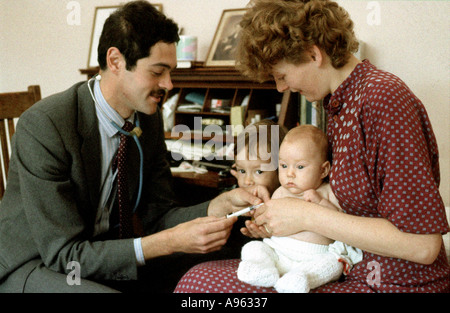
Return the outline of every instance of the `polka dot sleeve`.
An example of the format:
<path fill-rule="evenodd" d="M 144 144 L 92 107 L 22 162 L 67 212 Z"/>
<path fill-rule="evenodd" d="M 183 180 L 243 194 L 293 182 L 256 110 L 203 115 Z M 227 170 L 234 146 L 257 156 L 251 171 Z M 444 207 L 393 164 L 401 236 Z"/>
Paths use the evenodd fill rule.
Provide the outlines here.
<path fill-rule="evenodd" d="M 445 216 L 444 205 L 439 193 L 439 169 L 437 145 L 428 117 L 422 104 L 398 78 L 391 77 L 384 79 L 380 74 L 381 79 L 369 83 L 371 88 L 367 95 L 364 123 L 366 134 L 366 146 L 368 165 L 373 171 L 376 193 L 379 200 L 377 210 L 380 215 L 388 219 L 400 230 L 413 233 L 444 233 L 448 231 L 448 227 Z"/>

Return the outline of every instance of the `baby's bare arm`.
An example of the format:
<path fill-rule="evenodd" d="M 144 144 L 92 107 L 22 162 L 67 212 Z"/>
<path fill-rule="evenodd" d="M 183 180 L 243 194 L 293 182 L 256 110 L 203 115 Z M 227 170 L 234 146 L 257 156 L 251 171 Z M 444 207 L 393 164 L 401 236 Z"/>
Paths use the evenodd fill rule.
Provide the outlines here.
<path fill-rule="evenodd" d="M 334 204 L 327 199 L 323 198 L 316 190 L 312 189 L 305 191 L 303 195 L 304 200 L 310 202 L 315 203 L 333 210 L 340 210 L 340 208 L 335 206 Z"/>
<path fill-rule="evenodd" d="M 274 191 L 274 192 L 271 197 L 271 199 L 278 199 L 288 197 L 294 197 L 287 189 L 281 186 Z"/>

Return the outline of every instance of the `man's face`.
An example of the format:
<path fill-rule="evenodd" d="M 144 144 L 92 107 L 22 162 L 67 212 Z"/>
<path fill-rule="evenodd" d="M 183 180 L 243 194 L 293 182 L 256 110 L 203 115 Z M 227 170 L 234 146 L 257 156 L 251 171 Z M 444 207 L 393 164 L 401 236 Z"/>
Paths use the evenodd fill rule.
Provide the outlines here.
<path fill-rule="evenodd" d="M 122 110 L 129 111 L 130 115 L 134 110 L 147 114 L 151 114 L 155 113 L 158 104 L 163 98 L 165 94 L 165 90 L 171 90 L 173 87 L 170 74 L 177 64 L 176 55 L 176 48 L 174 43 L 170 44 L 162 42 L 158 42 L 151 48 L 149 56 L 138 60 L 136 66 L 130 71 L 124 70 L 121 76 L 121 93 L 118 95 L 121 100 Z"/>

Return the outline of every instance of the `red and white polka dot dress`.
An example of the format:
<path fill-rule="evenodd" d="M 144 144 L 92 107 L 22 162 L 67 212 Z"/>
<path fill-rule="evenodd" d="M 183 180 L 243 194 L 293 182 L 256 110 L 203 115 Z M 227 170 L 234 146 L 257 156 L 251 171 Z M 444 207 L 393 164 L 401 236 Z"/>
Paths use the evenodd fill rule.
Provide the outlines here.
<path fill-rule="evenodd" d="M 238 259 L 232 259 L 228 260 L 222 260 L 206 262 L 197 265 L 191 268 L 182 278 L 178 283 L 174 292 L 177 293 L 276 293 L 275 289 L 262 287 L 253 286 L 242 282 L 237 278 L 237 271 L 240 260 Z"/>
<path fill-rule="evenodd" d="M 328 113 L 328 129 L 327 134 L 332 148 L 333 164 L 330 176 L 330 183 L 341 206 L 347 214 L 369 217 L 382 217 L 387 219 L 401 231 L 418 234 L 443 233 L 450 231 L 446 218 L 444 205 L 438 189 L 440 179 L 438 157 L 438 149 L 428 116 L 422 103 L 399 78 L 389 73 L 378 70 L 365 59 L 324 103 Z M 422 265 L 400 259 L 388 258 L 365 252 L 363 261 L 354 267 L 344 283 L 333 283 L 318 289 L 324 292 L 368 291 L 372 290 L 386 292 L 428 292 L 449 290 L 450 282 L 450 269 L 443 244 L 438 259 L 431 265 Z M 379 284 L 374 284 L 375 275 L 379 276 Z"/>
<path fill-rule="evenodd" d="M 328 127 L 327 134 L 332 148 L 333 164 L 330 176 L 330 183 L 343 210 L 348 214 L 367 217 L 382 217 L 387 219 L 401 231 L 418 234 L 445 233 L 450 231 L 445 214 L 444 205 L 438 190 L 440 180 L 437 145 L 428 116 L 423 105 L 400 79 L 389 73 L 378 70 L 367 60 L 357 65 L 351 74 L 331 96 L 323 102 L 328 114 Z M 355 265 L 344 281 L 334 282 L 318 288 L 311 292 L 450 292 L 450 268 L 443 245 L 435 262 L 430 265 L 423 265 L 400 259 L 384 257 L 364 251 L 364 260 Z M 205 278 L 186 284 L 185 278 L 190 276 L 192 269 L 183 277 L 177 287 L 176 292 L 202 292 L 192 290 L 191 286 L 206 287 L 223 269 L 218 262 L 208 262 L 196 266 L 196 274 Z M 221 292 L 233 292 L 231 287 L 242 286 L 256 288 L 242 283 L 235 276 L 228 276 L 227 286 Z M 235 269 L 226 268 L 230 272 L 237 270 L 238 261 L 234 261 Z"/>

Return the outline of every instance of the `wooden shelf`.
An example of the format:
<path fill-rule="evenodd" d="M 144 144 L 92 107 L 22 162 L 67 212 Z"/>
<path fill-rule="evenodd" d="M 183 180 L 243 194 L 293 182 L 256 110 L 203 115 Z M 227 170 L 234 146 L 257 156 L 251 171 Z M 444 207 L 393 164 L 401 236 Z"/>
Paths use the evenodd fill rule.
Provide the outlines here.
<path fill-rule="evenodd" d="M 225 177 L 221 177 L 215 172 L 209 171 L 206 173 L 202 174 L 191 172 L 179 172 L 171 173 L 176 181 L 182 183 L 204 187 L 213 188 L 226 188 L 236 184 L 236 180 L 233 176 Z"/>
<path fill-rule="evenodd" d="M 205 141 L 209 141 L 226 143 L 230 143 L 234 142 L 234 137 L 230 135 L 224 135 L 226 134 L 219 136 L 220 135 L 212 136 L 205 136 L 198 133 L 191 133 L 188 139 L 192 141 L 193 142 L 197 142 L 199 143 Z M 182 139 L 186 139 L 186 135 L 184 134 L 182 135 L 178 133 L 174 132 L 165 132 L 165 138 L 168 139 L 172 139 L 177 140 Z"/>
<path fill-rule="evenodd" d="M 99 67 L 91 67 L 93 68 L 79 69 L 79 70 L 81 74 L 86 75 L 88 79 L 92 78 L 93 76 L 99 72 Z"/>
<path fill-rule="evenodd" d="M 220 97 L 228 97 L 231 101 L 231 106 L 240 106 L 245 97 L 249 96 L 248 104 L 244 113 L 245 122 L 244 126 L 246 126 L 252 115 L 257 111 L 262 111 L 266 115 L 261 118 L 271 117 L 276 115 L 275 108 L 277 103 L 281 103 L 281 110 L 278 117 L 278 124 L 282 125 L 289 129 L 295 126 L 298 121 L 298 104 L 299 106 L 298 94 L 293 94 L 289 91 L 280 94 L 276 89 L 276 84 L 272 81 L 261 83 L 255 82 L 248 78 L 243 76 L 233 67 L 204 67 L 202 62 L 194 62 L 193 67 L 176 69 L 171 73 L 171 77 L 174 88 L 170 91 L 166 93 L 163 103 L 172 96 L 178 93 L 180 94 L 176 107 L 185 103 L 193 103 L 185 99 L 186 95 L 192 91 L 196 91 L 204 94 L 204 103 L 200 112 L 181 112 L 177 110 L 174 113 L 174 125 L 183 124 L 194 130 L 194 117 L 211 118 L 216 118 L 222 120 L 225 126 L 230 124 L 230 113 L 223 113 L 211 112 L 211 100 Z M 80 69 L 81 73 L 87 75 L 88 79 L 94 76 L 99 70 L 98 66 L 94 68 Z M 170 132 L 165 132 L 166 139 L 180 139 L 180 136 L 172 136 Z M 224 142 L 230 142 L 230 137 L 224 135 Z M 198 134 L 191 136 L 192 139 L 200 139 Z M 203 137 L 202 140 L 209 140 L 212 138 Z"/>
<path fill-rule="evenodd" d="M 278 123 L 290 129 L 296 125 L 298 118 L 298 96 L 290 93 L 289 91 L 282 94 L 277 91 L 275 82 L 271 81 L 262 83 L 255 82 L 248 78 L 243 76 L 233 67 L 204 67 L 199 62 L 196 67 L 185 69 L 177 69 L 172 72 L 171 77 L 174 88 L 166 94 L 164 102 L 175 94 L 180 94 L 176 105 L 177 109 L 181 104 L 195 103 L 186 99 L 186 96 L 190 93 L 195 92 L 202 97 L 202 109 L 198 112 L 188 112 L 176 110 L 174 113 L 174 125 L 183 124 L 193 130 L 195 117 L 210 118 L 216 118 L 222 120 L 224 125 L 230 125 L 230 113 L 219 113 L 211 111 L 212 104 L 212 99 L 228 99 L 231 103 L 231 107 L 240 106 L 244 98 L 248 96 L 248 104 L 245 109 L 244 116 L 244 127 L 248 124 L 252 115 L 262 113 L 262 118 L 275 117 L 276 113 L 276 104 L 281 104 L 281 109 L 278 119 Z M 166 133 L 166 139 L 178 139 L 182 136 L 171 136 L 170 133 Z M 224 142 L 229 142 L 233 140 L 232 136 L 224 136 Z M 190 138 L 199 140 L 199 135 L 197 134 Z M 203 140 L 209 140 L 212 138 L 203 137 Z"/>

